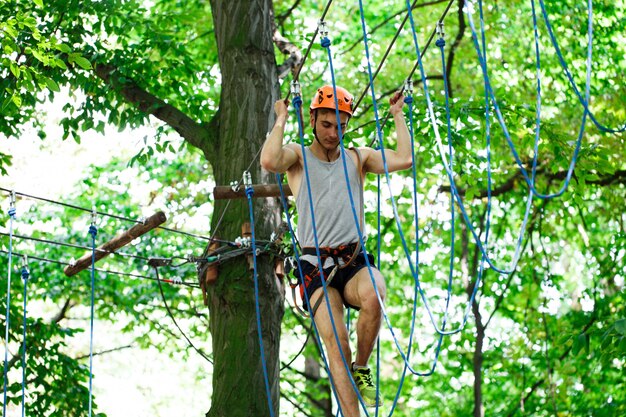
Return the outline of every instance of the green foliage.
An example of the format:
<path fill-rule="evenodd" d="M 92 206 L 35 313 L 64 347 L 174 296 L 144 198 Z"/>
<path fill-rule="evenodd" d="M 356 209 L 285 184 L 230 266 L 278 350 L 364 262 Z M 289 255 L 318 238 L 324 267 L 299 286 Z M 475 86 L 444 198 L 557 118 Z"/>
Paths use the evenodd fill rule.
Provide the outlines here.
<path fill-rule="evenodd" d="M 406 376 L 394 415 L 456 416 L 474 413 L 475 377 L 481 382 L 482 407 L 485 415 L 622 415 L 626 413 L 624 312 L 625 196 L 624 134 L 604 134 L 588 120 L 573 179 L 561 198 L 545 203 L 534 199 L 526 229 L 520 231 L 529 193 L 496 115 L 489 114 L 493 196 L 488 254 L 499 267 L 506 268 L 514 260 L 518 234 L 522 232 L 522 255 L 516 270 L 510 277 L 485 269 L 475 310 L 467 309 L 468 295 L 478 277 L 480 254 L 457 207 L 455 228 L 451 227 L 449 180 L 444 170 L 448 141 L 453 144 L 454 176 L 470 220 L 482 240 L 486 238 L 487 151 L 483 80 L 465 16 L 460 21 L 455 2 L 446 20 L 446 55 L 451 84 L 451 134 L 448 140 L 440 53 L 433 44 L 423 57 L 444 155 L 439 152 L 419 84 L 415 88 L 412 118 L 414 122 L 418 227 L 414 226 L 413 185 L 405 173 L 381 180 L 383 211 L 380 232 L 376 231 L 378 183 L 370 177 L 366 186 L 369 251 L 377 252 L 377 234 L 381 239 L 381 266 L 388 283 L 387 312 L 400 346 L 405 352 L 413 335 L 411 366 L 426 373 L 433 365 L 438 338 L 432 327 L 443 322 L 449 276 L 453 276 L 447 329 L 457 329 L 467 322 L 461 332 L 444 338 L 435 372 L 428 377 Z M 120 0 L 84 2 L 14 0 L 0 5 L 0 133 L 17 138 L 32 124 L 43 140 L 47 134 L 39 115 L 52 99 L 61 111 L 62 136 L 80 142 L 84 132 L 149 125 L 152 108 L 135 104 L 132 94 L 149 93 L 206 128 L 219 107 L 221 79 L 239 68 L 221 68 L 209 2 L 160 0 L 150 3 Z M 155 201 L 170 214 L 187 213 L 189 217 L 205 216 L 214 210 L 206 194 L 211 168 L 196 154 L 171 142 L 171 128 L 160 121 L 153 138 L 146 137 L 143 149 L 130 160 L 94 168 L 68 199 L 73 203 L 132 218 L 146 214 L 142 208 Z M 489 73 L 503 121 L 522 163 L 529 172 L 535 155 L 536 69 L 530 3 L 507 0 L 484 4 Z M 28 373 L 33 378 L 32 415 L 85 415 L 85 361 L 66 348 L 85 327 L 50 322 L 50 314 L 28 318 L 30 354 Z M 536 189 L 544 194 L 561 190 L 584 113 L 562 69 L 539 14 L 541 54 L 541 127 L 537 158 Z M 590 107 L 599 121 L 614 128 L 626 121 L 626 41 L 626 14 L 624 1 L 594 1 L 594 52 Z M 99 277 L 97 312 L 99 319 L 113 322 L 130 316 L 122 331 L 137 334 L 136 345 L 189 353 L 189 346 L 179 340 L 167 346 L 158 342 L 176 330 L 162 320 L 164 312 L 153 280 Z M 349 144 L 363 146 L 377 139 L 357 2 L 333 6 L 328 19 L 337 82 L 363 98 L 348 131 Z M 570 0 L 545 3 L 562 52 L 579 90 L 584 91 L 587 19 L 585 3 Z M 54 312 L 67 301 L 76 306 L 88 306 L 89 276 L 66 279 L 58 266 L 31 262 L 33 297 Z M 35 237 L 87 243 L 88 213 L 48 208 L 31 208 L 20 220 Z M 303 51 L 308 45 L 324 5 L 311 1 L 273 1 L 280 32 Z M 388 96 L 402 85 L 415 63 L 413 39 L 406 25 L 374 84 L 382 118 Z M 366 8 L 371 61 L 376 67 L 403 19 L 404 2 L 371 1 Z M 302 374 L 300 360 L 281 375 L 284 400 L 303 406 L 327 398 L 324 377 L 312 382 Z M 205 243 L 157 231 L 133 245 L 132 250 L 147 256 L 200 254 Z M 381 338 L 381 387 L 386 404 L 393 402 L 403 371 L 403 361 L 389 330 L 384 329 Z M 197 292 L 165 286 L 172 308 L 189 320 L 193 338 L 203 340 L 208 321 Z M 330 82 L 326 52 L 316 42 L 300 75 L 305 104 L 318 84 Z M 447 3 L 416 7 L 418 38 L 422 47 Z M 16 249 L 65 261 L 83 251 L 22 242 Z M 150 276 L 152 272 L 139 260 L 114 258 L 103 261 L 103 267 Z M 287 313 L 283 332 L 303 343 L 308 324 Z M 12 306 L 12 348 L 20 339 L 19 280 L 14 282 L 16 304 Z M 107 240 L 125 225 L 115 220 L 101 219 L 98 240 Z M 419 289 L 406 257 L 420 244 Z M 391 188 L 398 204 L 399 226 L 407 240 L 406 250 L 388 203 Z M 149 194 L 138 200 L 131 190 L 134 183 L 152 183 Z M 384 147 L 394 147 L 388 122 L 382 130 Z M 285 131 L 291 141 L 299 140 L 294 117 Z M 19 385 L 11 378 L 10 401 L 19 402 Z M 0 171 L 10 164 L 10 154 L 0 153 Z M 429 318 L 418 290 L 422 290 L 434 317 Z M 174 214 L 175 228 L 193 224 Z M 115 80 L 105 78 L 99 70 L 114 68 Z M 413 303 L 417 295 L 416 324 L 411 336 Z M 309 345 L 304 354 L 316 358 L 319 354 Z M 286 349 L 284 361 L 296 352 Z M 239 28 L 243 43 L 246 28 Z M 281 85 L 285 95 L 289 79 Z"/>

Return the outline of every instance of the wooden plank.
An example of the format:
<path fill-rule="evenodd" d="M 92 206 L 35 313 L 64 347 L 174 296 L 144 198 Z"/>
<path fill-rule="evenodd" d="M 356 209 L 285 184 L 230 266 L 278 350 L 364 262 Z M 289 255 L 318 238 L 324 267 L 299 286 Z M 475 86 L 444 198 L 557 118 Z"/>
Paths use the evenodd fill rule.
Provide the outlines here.
<path fill-rule="evenodd" d="M 167 218 L 163 212 L 158 212 L 147 218 L 145 223 L 137 224 L 126 231 L 115 236 L 114 238 L 97 248 L 95 254 L 95 260 L 97 261 L 107 256 L 111 253 L 131 242 L 131 241 L 157 227 L 165 222 Z M 90 252 L 83 256 L 73 265 L 69 265 L 64 268 L 64 272 L 66 276 L 70 277 L 88 268 L 92 262 L 92 253 Z"/>
<path fill-rule="evenodd" d="M 237 192 L 233 191 L 230 186 L 216 186 L 214 189 L 214 196 L 215 200 L 228 199 L 235 199 L 246 198 L 245 187 L 241 186 Z M 260 197 L 280 197 L 280 190 L 278 184 L 256 184 L 251 186 L 254 191 L 253 198 Z M 283 184 L 283 190 L 286 197 L 292 196 L 291 190 L 288 184 Z"/>

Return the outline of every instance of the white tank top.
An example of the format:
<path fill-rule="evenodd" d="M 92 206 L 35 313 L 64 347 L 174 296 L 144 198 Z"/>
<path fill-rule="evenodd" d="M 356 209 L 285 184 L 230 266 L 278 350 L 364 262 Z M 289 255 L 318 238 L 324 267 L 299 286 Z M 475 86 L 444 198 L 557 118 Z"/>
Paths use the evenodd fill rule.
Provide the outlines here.
<path fill-rule="evenodd" d="M 322 161 L 315 157 L 307 146 L 304 155 L 308 170 L 318 242 L 320 247 L 329 247 L 334 248 L 352 243 L 358 242 L 359 238 L 354 216 L 348 192 L 343 161 L 341 155 L 337 160 L 330 162 Z M 299 241 L 301 247 L 315 247 L 315 243 L 308 187 L 304 171 L 296 201 L 296 206 L 298 213 L 298 222 L 297 233 Z M 360 174 L 353 160 L 346 152 L 345 157 L 351 191 L 357 218 L 363 225 L 363 191 Z M 313 255 L 304 255 L 300 258 L 313 264 L 317 264 L 317 257 Z M 328 258 L 324 266 L 325 268 L 333 264 L 332 258 Z"/>

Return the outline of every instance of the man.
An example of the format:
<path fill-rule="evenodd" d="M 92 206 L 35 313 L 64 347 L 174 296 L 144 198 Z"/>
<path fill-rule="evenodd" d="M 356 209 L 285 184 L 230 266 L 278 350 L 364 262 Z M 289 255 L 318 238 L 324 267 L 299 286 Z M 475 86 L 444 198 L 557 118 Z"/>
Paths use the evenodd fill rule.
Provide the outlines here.
<path fill-rule="evenodd" d="M 368 363 L 379 333 L 382 311 L 364 256 L 360 250 L 359 237 L 349 196 L 341 154 L 340 141 L 353 111 L 353 97 L 344 88 L 336 87 L 339 116 L 337 120 L 333 85 L 318 88 L 310 106 L 310 122 L 315 139 L 303 152 L 299 144 L 283 144 L 284 129 L 288 116 L 287 102 L 278 100 L 274 106 L 276 121 L 264 144 L 261 154 L 261 164 L 264 169 L 276 173 L 287 173 L 287 179 L 295 199 L 299 216 L 297 232 L 302 251 L 301 269 L 307 289 L 301 288 L 305 308 L 308 298 L 317 328 L 326 348 L 330 371 L 344 417 L 359 416 L 359 402 L 341 356 L 351 365 L 351 374 L 367 407 L 379 404 Z M 368 147 L 347 149 L 345 156 L 351 191 L 355 207 L 360 213 L 359 225 L 363 225 L 363 183 L 366 173 L 385 173 L 381 151 Z M 410 168 L 412 162 L 410 138 L 402 110 L 404 104 L 402 95 L 398 92 L 390 101 L 397 137 L 397 150 L 384 150 L 389 172 Z M 353 363 L 348 332 L 343 320 L 344 306 L 360 310 L 356 328 L 357 338 L 356 356 Z M 386 290 L 384 278 L 374 266 L 373 257 L 368 256 L 379 296 L 384 301 Z M 327 290 L 329 306 L 324 294 L 313 230 L 317 233 Z M 305 157 L 311 189 L 307 187 L 305 172 Z M 311 213 L 309 195 L 313 200 L 314 213 Z M 314 214 L 316 223 L 311 222 Z"/>

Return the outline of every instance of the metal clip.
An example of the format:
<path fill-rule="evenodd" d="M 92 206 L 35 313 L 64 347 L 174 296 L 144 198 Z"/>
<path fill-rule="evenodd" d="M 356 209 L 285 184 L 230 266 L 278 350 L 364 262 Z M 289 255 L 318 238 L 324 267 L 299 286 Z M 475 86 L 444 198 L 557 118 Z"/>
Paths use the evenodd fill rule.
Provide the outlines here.
<path fill-rule="evenodd" d="M 230 182 L 231 190 L 234 192 L 238 192 L 240 188 L 240 182 L 238 181 L 232 181 Z"/>
<path fill-rule="evenodd" d="M 329 33 L 326 22 L 322 20 L 321 19 L 318 23 L 318 31 L 322 39 L 328 37 Z"/>
<path fill-rule="evenodd" d="M 299 82 L 297 80 L 293 80 L 291 84 L 291 94 L 295 97 L 302 95 L 301 94 L 301 90 Z"/>
<path fill-rule="evenodd" d="M 92 208 L 91 219 L 91 224 L 93 225 L 96 223 L 97 213 L 95 204 Z"/>
<path fill-rule="evenodd" d="M 442 39 L 445 37 L 444 24 L 441 20 L 437 24 L 436 28 L 436 32 L 440 39 Z"/>
<path fill-rule="evenodd" d="M 13 208 L 15 206 L 16 198 L 16 194 L 14 190 L 13 189 L 10 193 L 10 208 Z"/>
<path fill-rule="evenodd" d="M 409 78 L 405 81 L 404 92 L 407 93 L 405 94 L 409 96 L 413 94 L 413 82 L 411 78 Z"/>
<path fill-rule="evenodd" d="M 251 173 L 247 170 L 243 172 L 243 183 L 246 188 L 250 187 L 252 186 L 252 182 Z"/>

